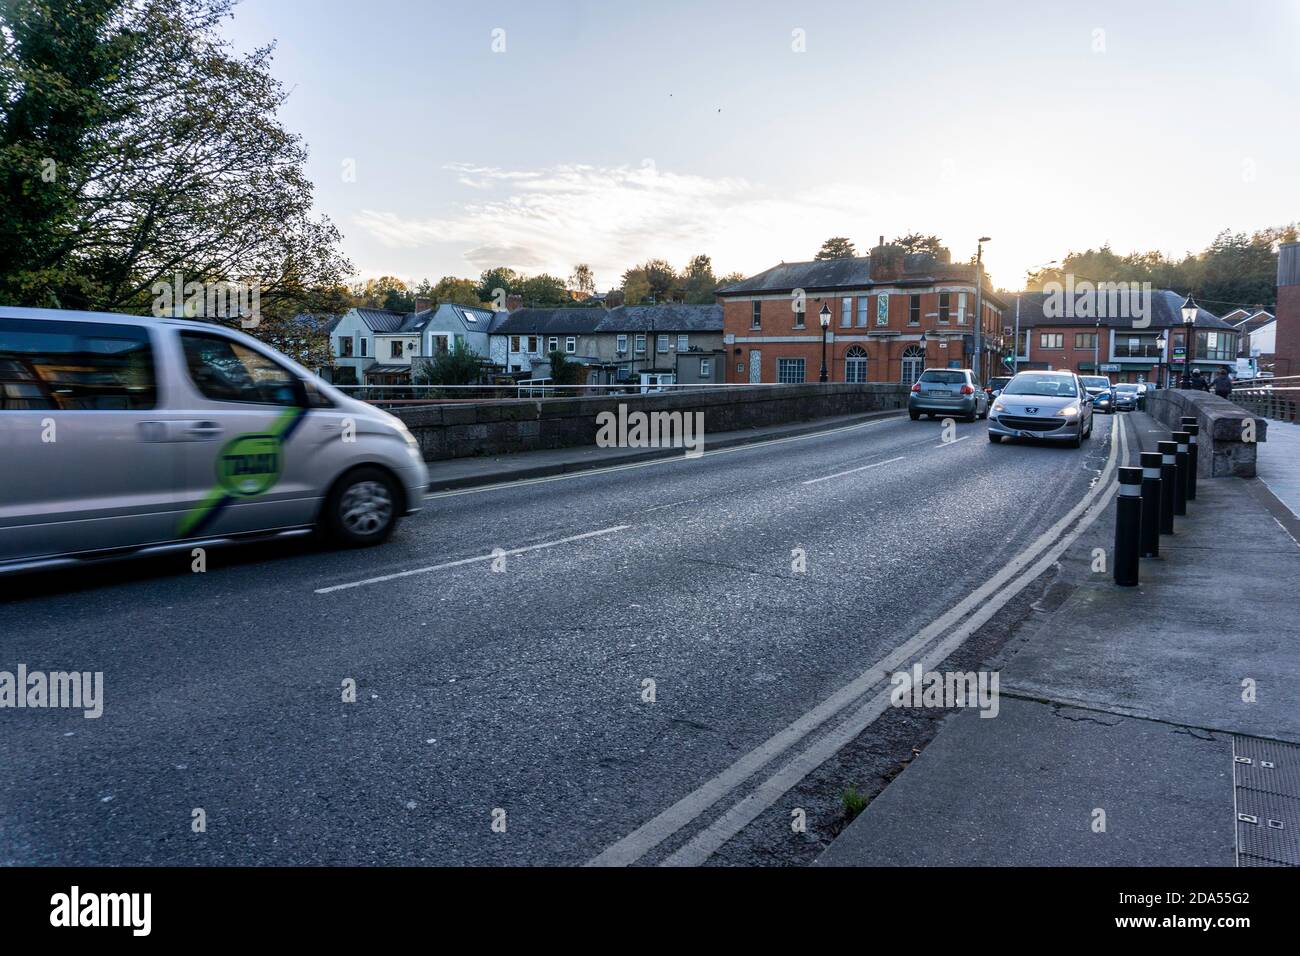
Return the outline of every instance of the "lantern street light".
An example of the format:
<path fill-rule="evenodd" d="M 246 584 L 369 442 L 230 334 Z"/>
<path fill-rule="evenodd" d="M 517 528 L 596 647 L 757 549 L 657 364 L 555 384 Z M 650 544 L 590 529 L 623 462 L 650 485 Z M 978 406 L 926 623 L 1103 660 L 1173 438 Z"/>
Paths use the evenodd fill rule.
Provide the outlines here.
<path fill-rule="evenodd" d="M 831 319 L 831 313 L 827 304 L 823 303 L 819 315 L 819 319 L 821 330 L 822 357 L 819 381 L 821 383 L 827 383 L 828 379 L 828 374 L 826 358 L 826 351 L 827 331 L 829 327 Z"/>
<path fill-rule="evenodd" d="M 1164 380 L 1163 370 L 1163 366 L 1168 340 L 1166 334 L 1162 332 L 1158 337 L 1155 343 L 1157 350 L 1157 361 L 1155 387 L 1160 388 L 1166 387 Z"/>
<path fill-rule="evenodd" d="M 1182 321 L 1185 333 L 1184 338 L 1185 350 L 1181 388 L 1188 389 L 1192 388 L 1192 362 L 1195 350 L 1194 335 L 1194 329 L 1197 316 L 1199 310 L 1190 293 L 1181 309 Z"/>

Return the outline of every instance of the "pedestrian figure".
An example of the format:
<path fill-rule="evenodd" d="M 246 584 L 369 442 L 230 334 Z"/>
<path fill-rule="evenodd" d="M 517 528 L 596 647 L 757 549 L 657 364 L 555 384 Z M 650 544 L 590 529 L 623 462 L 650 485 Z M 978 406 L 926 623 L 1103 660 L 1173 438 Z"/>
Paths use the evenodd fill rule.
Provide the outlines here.
<path fill-rule="evenodd" d="M 1212 383 L 1212 387 L 1215 394 L 1222 398 L 1230 398 L 1233 386 L 1232 378 L 1227 367 L 1221 367 L 1218 373 Z"/>

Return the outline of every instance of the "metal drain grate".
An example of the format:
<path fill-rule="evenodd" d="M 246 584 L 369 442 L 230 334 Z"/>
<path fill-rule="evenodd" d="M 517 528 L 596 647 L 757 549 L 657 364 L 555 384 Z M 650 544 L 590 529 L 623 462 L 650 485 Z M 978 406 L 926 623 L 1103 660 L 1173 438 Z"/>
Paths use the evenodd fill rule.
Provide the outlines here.
<path fill-rule="evenodd" d="M 1234 780 L 1237 818 L 1236 827 L 1238 862 L 1239 866 L 1300 866 L 1300 746 L 1243 736 L 1234 736 Z"/>

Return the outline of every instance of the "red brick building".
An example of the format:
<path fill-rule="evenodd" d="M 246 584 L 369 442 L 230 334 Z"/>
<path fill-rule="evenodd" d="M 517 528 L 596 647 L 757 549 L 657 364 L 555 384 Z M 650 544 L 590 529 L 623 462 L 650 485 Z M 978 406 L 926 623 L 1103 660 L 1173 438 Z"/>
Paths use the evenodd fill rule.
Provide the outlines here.
<path fill-rule="evenodd" d="M 1048 292 L 1027 292 L 1008 295 L 1008 324 L 1018 330 L 1017 369 L 1070 369 L 1081 375 L 1107 375 L 1112 382 L 1165 382 L 1181 373 L 1186 344 L 1181 312 L 1186 296 L 1170 290 L 1151 290 L 1148 295 L 1137 291 L 1095 296 L 1085 309 L 1081 298 L 1064 310 L 1062 300 L 1051 301 Z M 1193 367 L 1211 376 L 1222 366 L 1235 367 L 1240 335 L 1231 325 L 1204 309 L 1199 309 L 1195 325 Z"/>
<path fill-rule="evenodd" d="M 1281 246 L 1279 253 L 1276 316 L 1276 349 L 1273 373 L 1279 377 L 1300 375 L 1300 243 L 1288 243 Z"/>
<path fill-rule="evenodd" d="M 876 248 L 871 256 L 782 264 L 717 292 L 722 306 L 728 383 L 818 382 L 822 360 L 822 330 L 819 317 L 824 307 L 831 313 L 825 340 L 829 382 L 913 382 L 925 367 L 970 367 L 974 351 L 976 303 L 976 266 L 952 264 L 926 254 L 903 254 L 895 247 Z M 994 374 L 997 357 L 1010 343 L 1004 336 L 1006 301 L 986 286 L 981 297 L 985 359 L 982 375 Z"/>

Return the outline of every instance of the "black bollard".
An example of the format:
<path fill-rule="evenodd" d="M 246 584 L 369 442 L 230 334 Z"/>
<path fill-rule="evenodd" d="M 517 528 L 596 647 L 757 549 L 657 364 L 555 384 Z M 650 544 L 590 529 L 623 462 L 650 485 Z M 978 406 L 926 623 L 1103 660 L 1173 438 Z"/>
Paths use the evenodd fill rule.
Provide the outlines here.
<path fill-rule="evenodd" d="M 1176 443 L 1172 441 L 1159 441 L 1157 447 L 1162 459 L 1161 470 L 1160 509 L 1160 534 L 1174 534 L 1174 488 L 1176 480 Z"/>
<path fill-rule="evenodd" d="M 1141 496 L 1142 468 L 1122 466 L 1119 470 L 1119 480 L 1113 561 L 1113 572 L 1115 583 L 1122 586 L 1136 586 L 1139 582 L 1139 547 L 1142 501 Z"/>
<path fill-rule="evenodd" d="M 1141 457 L 1142 474 L 1141 491 L 1141 521 L 1140 552 L 1143 557 L 1159 557 L 1159 543 L 1161 504 L 1161 466 L 1162 456 L 1157 452 L 1142 452 Z"/>
<path fill-rule="evenodd" d="M 1176 431 L 1171 433 L 1171 437 L 1176 444 L 1176 452 L 1175 456 L 1176 470 L 1174 493 L 1174 515 L 1179 516 L 1186 515 L 1186 497 L 1189 437 L 1188 433 L 1184 431 Z"/>
<path fill-rule="evenodd" d="M 1189 435 L 1188 470 L 1186 494 L 1186 499 L 1190 501 L 1195 500 L 1198 474 L 1198 457 L 1199 449 L 1198 440 L 1199 426 L 1195 417 L 1182 417 L 1181 422 L 1183 428 Z"/>

